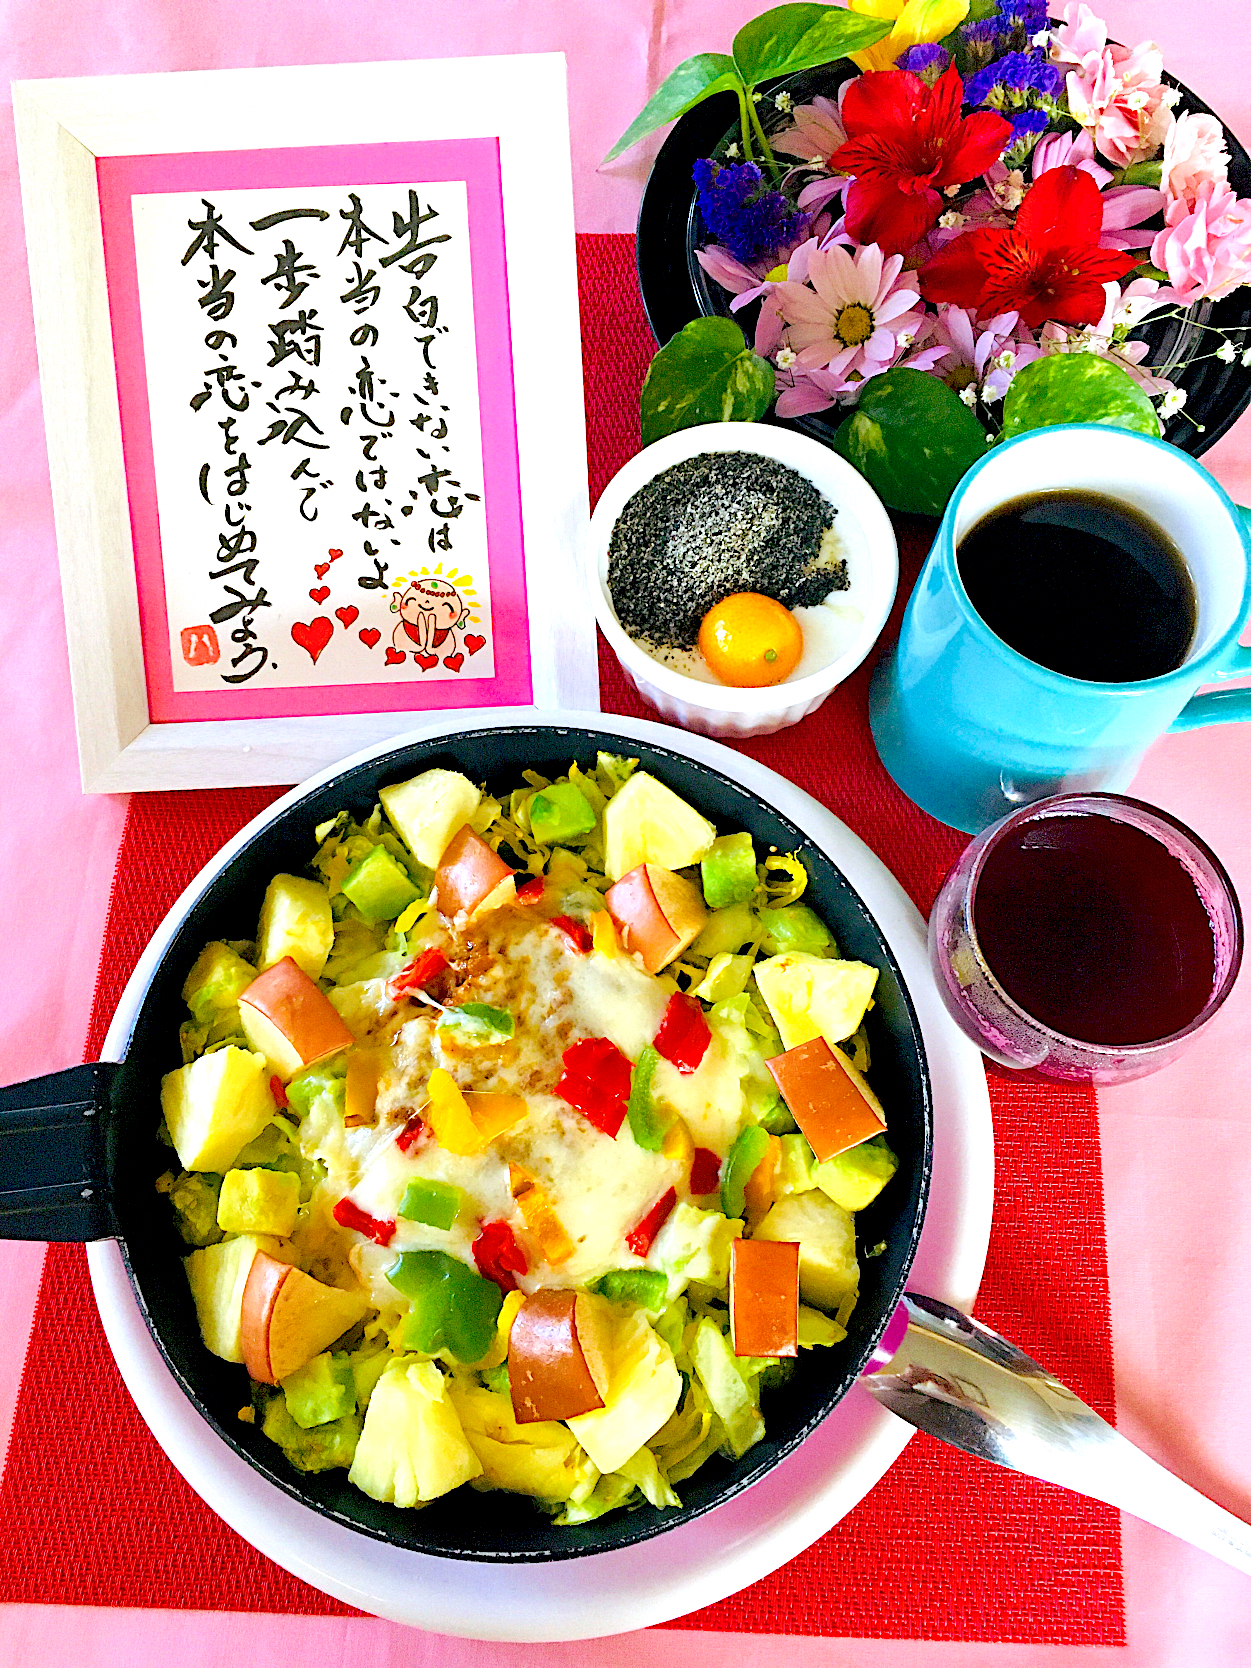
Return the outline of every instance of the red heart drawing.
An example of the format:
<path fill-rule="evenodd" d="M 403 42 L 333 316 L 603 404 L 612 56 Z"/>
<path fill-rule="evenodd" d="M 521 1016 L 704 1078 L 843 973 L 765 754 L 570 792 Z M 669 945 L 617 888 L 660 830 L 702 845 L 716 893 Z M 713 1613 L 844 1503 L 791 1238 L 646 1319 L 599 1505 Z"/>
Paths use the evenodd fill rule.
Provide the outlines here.
<path fill-rule="evenodd" d="M 308 594 L 313 601 L 320 605 L 330 594 L 330 587 L 322 586 L 310 590 Z"/>
<path fill-rule="evenodd" d="M 330 563 L 314 564 L 315 575 L 320 579 L 323 578 L 329 569 Z"/>
<path fill-rule="evenodd" d="M 387 665 L 393 665 L 403 663 L 406 657 L 404 652 L 393 647 L 389 646 L 386 650 L 385 660 Z"/>
<path fill-rule="evenodd" d="M 340 621 L 345 629 L 349 629 L 359 615 L 359 608 L 350 605 L 335 610 L 336 616 Z"/>
<path fill-rule="evenodd" d="M 417 662 L 425 672 L 437 666 L 439 657 L 436 655 L 424 655 L 416 652 L 415 657 Z"/>
<path fill-rule="evenodd" d="M 464 642 L 464 646 L 470 655 L 474 654 L 484 647 L 486 640 L 484 636 L 473 634 L 465 636 Z"/>
<path fill-rule="evenodd" d="M 342 549 L 329 549 L 328 552 L 331 561 L 338 559 L 343 555 Z"/>
<path fill-rule="evenodd" d="M 370 649 L 377 645 L 381 635 L 380 631 L 374 627 L 361 630 L 358 634 L 361 641 Z"/>
<path fill-rule="evenodd" d="M 460 652 L 455 655 L 444 657 L 444 665 L 454 671 L 459 672 L 463 665 L 464 661 L 464 656 Z"/>
<path fill-rule="evenodd" d="M 291 628 L 291 636 L 295 643 L 306 650 L 314 663 L 328 643 L 333 633 L 333 624 L 328 617 L 319 615 L 310 623 L 297 622 Z"/>

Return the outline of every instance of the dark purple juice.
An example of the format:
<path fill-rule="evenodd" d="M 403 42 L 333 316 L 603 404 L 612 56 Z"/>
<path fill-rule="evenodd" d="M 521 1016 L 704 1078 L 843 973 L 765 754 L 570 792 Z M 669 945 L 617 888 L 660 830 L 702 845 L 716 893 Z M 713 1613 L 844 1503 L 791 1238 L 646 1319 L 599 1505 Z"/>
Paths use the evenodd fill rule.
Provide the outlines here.
<path fill-rule="evenodd" d="M 1029 1015 L 1065 1036 L 1111 1048 L 1154 1041 L 1183 1030 L 1202 1010 L 1213 992 L 1216 972 L 1216 946 L 1211 919 L 1187 869 L 1160 841 L 1136 827 L 1103 815 L 1049 815 L 1007 832 L 989 849 L 973 897 L 973 921 L 985 960 L 1007 994 Z"/>

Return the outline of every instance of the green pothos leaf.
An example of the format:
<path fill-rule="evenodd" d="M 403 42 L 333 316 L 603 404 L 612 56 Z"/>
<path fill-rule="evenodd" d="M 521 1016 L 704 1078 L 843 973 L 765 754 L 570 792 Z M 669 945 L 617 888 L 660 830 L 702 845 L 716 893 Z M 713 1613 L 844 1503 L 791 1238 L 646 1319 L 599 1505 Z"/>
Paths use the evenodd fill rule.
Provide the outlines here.
<path fill-rule="evenodd" d="M 929 373 L 898 367 L 866 381 L 857 406 L 839 428 L 834 439 L 834 449 L 861 472 L 889 507 L 906 512 L 940 516 L 959 479 L 986 451 L 988 437 L 980 422 L 944 382 Z"/>
<path fill-rule="evenodd" d="M 604 162 L 611 161 L 653 131 L 681 116 L 704 100 L 722 91 L 736 89 L 740 84 L 733 58 L 723 54 L 703 53 L 689 58 L 675 68 L 605 157 Z"/>
<path fill-rule="evenodd" d="M 743 26 L 733 39 L 733 61 L 748 88 L 761 81 L 829 63 L 866 49 L 891 33 L 894 21 L 819 4 L 790 4 L 771 9 Z"/>
<path fill-rule="evenodd" d="M 774 396 L 774 367 L 748 348 L 742 329 L 731 320 L 721 317 L 702 317 L 690 322 L 654 356 L 641 392 L 641 426 L 644 446 L 681 429 L 705 423 L 734 420 L 753 421 L 763 416 Z"/>
<path fill-rule="evenodd" d="M 1029 364 L 1016 374 L 1005 396 L 1002 439 L 1008 439 L 1033 429 L 1057 424 L 1078 423 L 1116 426 L 1158 438 L 1162 429 L 1154 407 L 1146 394 L 1122 368 L 1090 352 L 1050 354 Z"/>

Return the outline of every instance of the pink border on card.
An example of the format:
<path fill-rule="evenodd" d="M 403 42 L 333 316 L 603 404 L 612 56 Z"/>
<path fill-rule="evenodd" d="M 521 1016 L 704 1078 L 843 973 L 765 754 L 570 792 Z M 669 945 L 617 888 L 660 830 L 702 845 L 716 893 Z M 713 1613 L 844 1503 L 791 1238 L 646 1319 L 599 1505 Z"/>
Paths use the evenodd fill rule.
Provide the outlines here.
<path fill-rule="evenodd" d="M 499 149 L 494 137 L 457 140 L 224 152 L 105 157 L 96 159 L 99 196 L 150 718 L 152 723 L 529 704 L 533 699 Z M 134 195 L 252 188 L 435 182 L 452 180 L 466 183 L 477 350 L 486 525 L 497 675 L 487 680 L 350 684 L 310 688 L 174 692 L 131 205 Z"/>

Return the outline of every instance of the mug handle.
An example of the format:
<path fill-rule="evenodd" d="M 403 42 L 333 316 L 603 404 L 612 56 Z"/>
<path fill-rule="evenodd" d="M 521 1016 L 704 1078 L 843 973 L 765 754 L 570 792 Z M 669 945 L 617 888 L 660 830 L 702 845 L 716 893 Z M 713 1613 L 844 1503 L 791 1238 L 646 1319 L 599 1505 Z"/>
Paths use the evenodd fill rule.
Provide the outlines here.
<path fill-rule="evenodd" d="M 1251 720 L 1251 687 L 1209 692 L 1193 696 L 1170 727 L 1170 731 L 1185 731 L 1210 725 Z M 1251 675 L 1251 648 L 1236 643 L 1227 662 L 1216 675 L 1222 679 Z M 1247 536 L 1251 541 L 1251 509 L 1235 505 L 1243 522 Z"/>

